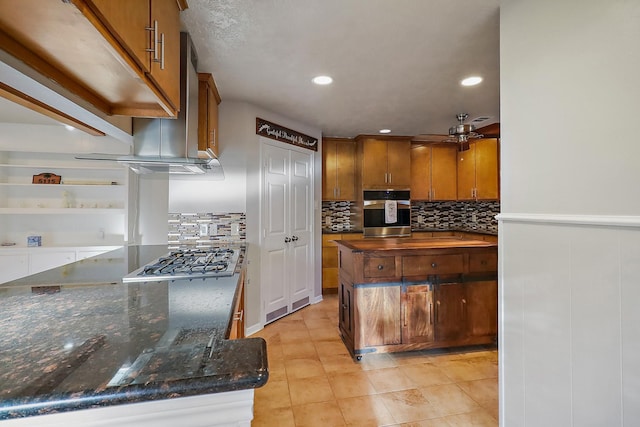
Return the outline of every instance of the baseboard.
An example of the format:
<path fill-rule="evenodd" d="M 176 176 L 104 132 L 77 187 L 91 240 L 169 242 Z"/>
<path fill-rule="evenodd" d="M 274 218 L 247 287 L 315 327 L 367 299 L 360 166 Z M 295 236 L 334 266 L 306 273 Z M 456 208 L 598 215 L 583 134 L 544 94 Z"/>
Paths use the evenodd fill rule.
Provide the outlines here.
<path fill-rule="evenodd" d="M 262 323 L 258 323 L 258 324 L 253 325 L 245 328 L 245 334 L 246 336 L 250 336 L 260 331 L 260 330 L 264 329 L 264 325 Z"/>

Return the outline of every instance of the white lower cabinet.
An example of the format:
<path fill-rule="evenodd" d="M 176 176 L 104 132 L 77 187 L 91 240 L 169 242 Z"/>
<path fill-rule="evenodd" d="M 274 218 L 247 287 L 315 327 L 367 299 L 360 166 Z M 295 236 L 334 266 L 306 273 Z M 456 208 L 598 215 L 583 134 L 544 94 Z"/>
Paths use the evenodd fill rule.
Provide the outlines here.
<path fill-rule="evenodd" d="M 0 253 L 0 283 L 2 283 L 20 278 L 29 275 L 29 255 L 26 253 L 13 254 L 9 253 Z"/>
<path fill-rule="evenodd" d="M 119 248 L 121 246 L 93 246 L 91 247 L 42 247 L 11 249 L 0 249 L 0 283 L 3 283 L 54 268 Z"/>
<path fill-rule="evenodd" d="M 172 427 L 176 426 L 191 427 L 250 427 L 253 416 L 254 389 L 242 390 L 137 403 L 117 405 L 113 406 L 22 418 L 5 420 L 0 422 L 3 427 L 66 427 L 70 426 L 99 427 L 115 426 L 124 427 Z"/>
<path fill-rule="evenodd" d="M 29 254 L 29 273 L 33 274 L 74 262 L 76 259 L 76 254 L 75 250 L 61 250 L 59 251 L 49 251 L 42 253 L 33 253 Z"/>

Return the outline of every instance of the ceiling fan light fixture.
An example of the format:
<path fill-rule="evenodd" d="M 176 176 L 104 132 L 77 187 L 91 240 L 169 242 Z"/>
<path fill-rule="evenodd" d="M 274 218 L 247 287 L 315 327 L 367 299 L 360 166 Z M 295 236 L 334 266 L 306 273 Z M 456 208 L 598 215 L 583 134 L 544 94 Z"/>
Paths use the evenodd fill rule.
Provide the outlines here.
<path fill-rule="evenodd" d="M 445 140 L 445 142 L 454 142 L 458 144 L 458 151 L 465 151 L 469 149 L 469 139 L 476 138 L 481 138 L 484 136 L 476 132 L 476 127 L 472 124 L 465 124 L 464 122 L 468 117 L 468 113 L 460 113 L 455 116 L 459 122 L 456 126 L 450 127 L 449 132 L 450 137 Z"/>
<path fill-rule="evenodd" d="M 483 78 L 479 76 L 471 76 L 461 80 L 460 84 L 463 86 L 473 86 L 478 84 L 482 82 Z"/>

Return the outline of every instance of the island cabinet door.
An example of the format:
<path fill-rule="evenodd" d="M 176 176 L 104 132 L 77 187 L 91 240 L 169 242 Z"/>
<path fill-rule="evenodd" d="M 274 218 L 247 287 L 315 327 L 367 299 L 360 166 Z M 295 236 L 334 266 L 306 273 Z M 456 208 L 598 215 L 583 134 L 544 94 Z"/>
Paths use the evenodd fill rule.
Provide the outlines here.
<path fill-rule="evenodd" d="M 356 288 L 356 316 L 358 323 L 356 327 L 356 348 L 362 348 L 374 346 L 401 344 L 401 287 L 397 286 L 377 286 Z"/>
<path fill-rule="evenodd" d="M 452 283 L 448 284 L 437 284 L 434 296 L 435 338 L 436 341 L 454 341 L 463 338 L 466 334 L 465 310 L 466 312 L 465 286 L 461 283 Z"/>
<path fill-rule="evenodd" d="M 352 344 L 353 340 L 354 321 L 353 314 L 353 304 L 354 300 L 353 295 L 354 290 L 352 285 L 341 278 L 339 284 L 339 328 L 345 339 Z"/>
<path fill-rule="evenodd" d="M 428 343 L 434 341 L 434 318 L 433 293 L 431 285 L 409 285 L 403 295 L 403 316 L 402 339 L 403 344 L 424 343 Z"/>
<path fill-rule="evenodd" d="M 498 322 L 498 285 L 496 280 L 491 281 L 482 281 L 465 283 L 465 290 L 466 310 L 465 314 L 467 327 L 467 333 L 470 338 L 493 336 L 497 336 Z"/>

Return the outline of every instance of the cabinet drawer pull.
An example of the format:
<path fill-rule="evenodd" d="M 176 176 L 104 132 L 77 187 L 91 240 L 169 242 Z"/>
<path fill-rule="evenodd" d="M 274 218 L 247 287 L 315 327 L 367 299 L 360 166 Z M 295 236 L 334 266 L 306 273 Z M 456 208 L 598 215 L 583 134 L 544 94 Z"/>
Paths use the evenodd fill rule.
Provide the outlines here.
<path fill-rule="evenodd" d="M 377 266 L 378 271 L 379 270 L 383 270 L 384 268 L 384 266 L 380 264 L 380 265 Z"/>
<path fill-rule="evenodd" d="M 437 268 L 437 263 L 433 262 L 431 265 L 432 268 Z"/>
<path fill-rule="evenodd" d="M 243 310 L 240 311 L 235 313 L 233 320 L 236 321 L 242 321 L 243 315 Z"/>

